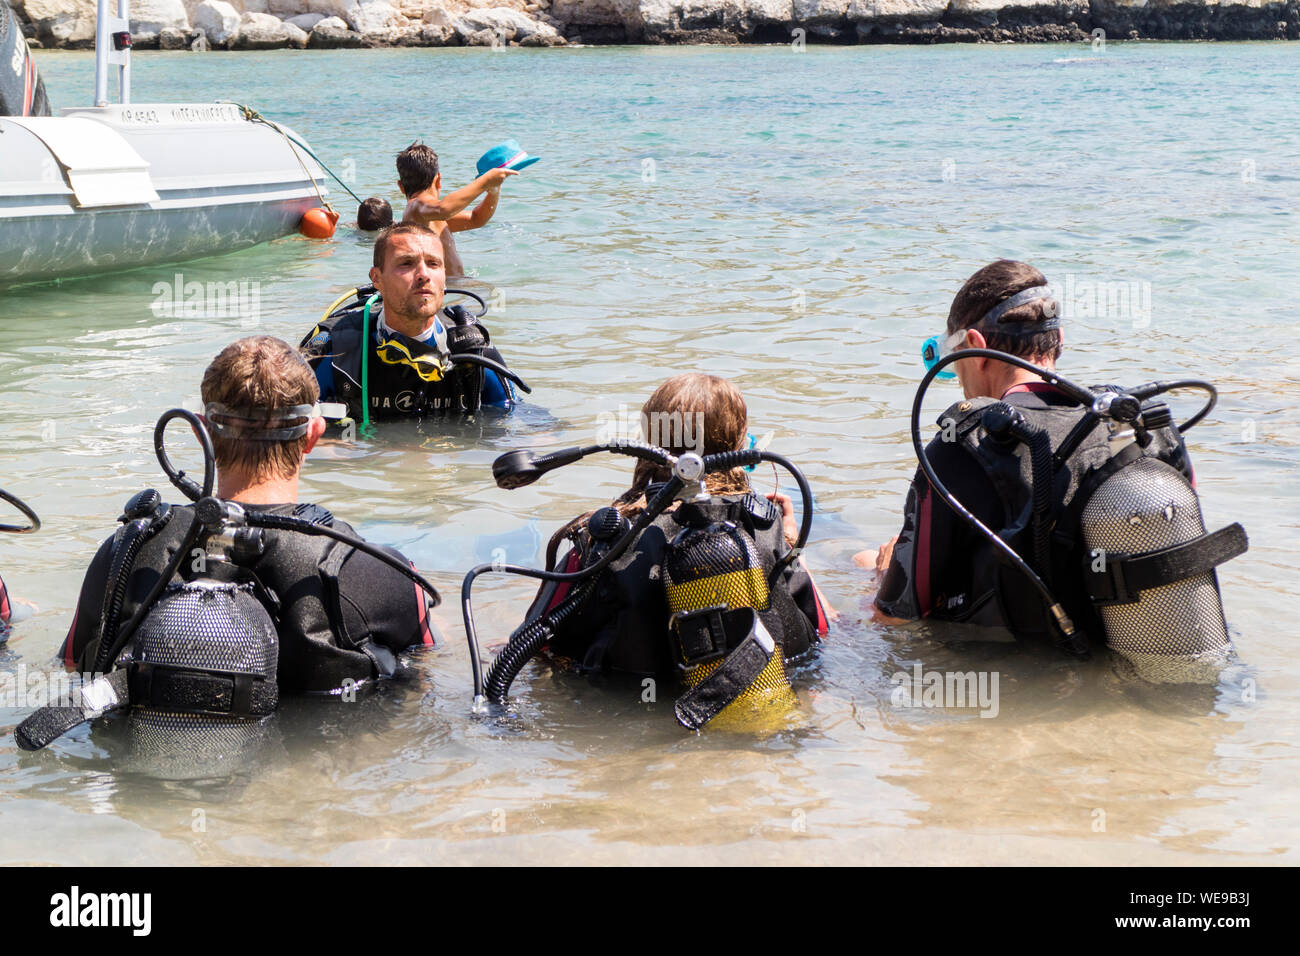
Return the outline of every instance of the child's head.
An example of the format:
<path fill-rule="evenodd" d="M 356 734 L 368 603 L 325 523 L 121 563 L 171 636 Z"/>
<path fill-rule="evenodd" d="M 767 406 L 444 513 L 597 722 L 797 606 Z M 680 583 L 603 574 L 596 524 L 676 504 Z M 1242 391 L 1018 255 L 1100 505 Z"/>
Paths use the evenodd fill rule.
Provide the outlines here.
<path fill-rule="evenodd" d="M 400 187 L 404 195 L 408 197 L 434 186 L 439 180 L 440 174 L 437 154 L 428 146 L 417 141 L 397 155 L 396 162 Z"/>
<path fill-rule="evenodd" d="M 376 231 L 391 225 L 393 221 L 393 213 L 392 208 L 388 201 L 378 197 L 370 197 L 360 204 L 357 215 L 357 224 L 360 229 L 366 231 Z"/>

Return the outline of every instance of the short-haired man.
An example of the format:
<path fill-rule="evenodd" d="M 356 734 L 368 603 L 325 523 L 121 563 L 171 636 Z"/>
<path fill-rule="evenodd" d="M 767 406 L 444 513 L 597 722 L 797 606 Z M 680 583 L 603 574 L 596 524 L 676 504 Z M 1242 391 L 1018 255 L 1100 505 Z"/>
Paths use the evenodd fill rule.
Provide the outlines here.
<path fill-rule="evenodd" d="M 501 185 L 508 176 L 517 175 L 517 171 L 503 167 L 488 170 L 468 185 L 441 197 L 441 178 L 437 154 L 427 145 L 416 142 L 399 154 L 396 161 L 400 188 L 407 201 L 402 221 L 420 223 L 434 230 L 439 236 L 443 246 L 443 257 L 446 276 L 464 276 L 464 266 L 456 249 L 452 233 L 479 228 L 487 223 L 496 211 Z M 483 201 L 471 211 L 467 207 L 480 195 L 484 195 Z"/>
<path fill-rule="evenodd" d="M 455 321 L 441 319 L 446 277 L 439 236 L 423 225 L 404 222 L 384 230 L 375 241 L 370 279 L 383 301 L 363 308 L 354 308 L 314 327 L 301 344 L 315 371 L 323 401 L 345 403 L 350 417 L 360 422 L 368 418 L 423 417 L 474 412 L 483 406 L 509 408 L 516 399 L 506 377 L 473 360 L 486 360 L 505 368 L 505 361 L 491 344 L 486 330 L 466 313 L 457 312 Z"/>
<path fill-rule="evenodd" d="M 984 434 L 981 417 L 992 401 L 1005 403 L 1033 427 L 1047 432 L 1054 453 L 1073 441 L 1073 450 L 1053 466 L 1051 526 L 1060 536 L 1053 539 L 1046 566 L 1033 568 L 1040 577 L 1053 581 L 1053 589 L 1080 628 L 1099 638 L 1084 588 L 1079 536 L 1066 518 L 1065 495 L 1075 496 L 1085 476 L 1111 458 L 1104 422 L 1069 438 L 1088 410 L 1034 373 L 989 357 L 978 356 L 952 363 L 966 399 L 950 407 L 941 418 L 942 430 L 926 447 L 926 457 L 953 496 L 991 531 L 1013 534 L 1030 494 L 1014 449 L 1005 451 Z M 1055 635 L 1045 604 L 1029 581 L 938 496 L 919 468 L 908 493 L 902 531 L 876 552 L 863 552 L 854 559 L 860 564 L 874 567 L 880 582 L 874 606 L 887 617 L 899 619 L 930 618 L 1009 628 L 1017 637 Z M 986 347 L 1014 355 L 1052 371 L 1063 347 L 1059 310 L 1041 271 L 1025 263 L 1001 259 L 977 271 L 963 286 L 951 305 L 942 353 Z M 1181 438 L 1171 429 L 1162 429 L 1148 450 L 1190 478 L 1191 470 Z"/>
<path fill-rule="evenodd" d="M 412 581 L 376 558 L 329 538 L 268 529 L 264 533 L 265 549 L 249 568 L 279 604 L 271 609 L 279 640 L 278 682 L 281 693 L 331 694 L 395 675 L 401 650 L 434 643 L 425 596 Z M 318 391 L 313 373 L 293 347 L 271 336 L 254 336 L 228 345 L 207 368 L 202 381 L 202 396 L 217 461 L 217 497 L 238 503 L 248 512 L 294 516 L 356 535 L 353 530 L 319 505 L 297 502 L 302 462 L 326 430 L 324 420 L 303 411 L 317 404 Z M 115 538 L 102 544 L 85 576 L 74 620 L 60 654 L 68 666 L 90 673 L 99 651 L 101 615 L 114 561 Z M 167 523 L 140 547 L 117 621 L 126 622 L 135 614 L 195 519 L 192 506 L 172 506 Z M 187 579 L 194 571 L 191 561 L 181 561 L 178 575 Z"/>

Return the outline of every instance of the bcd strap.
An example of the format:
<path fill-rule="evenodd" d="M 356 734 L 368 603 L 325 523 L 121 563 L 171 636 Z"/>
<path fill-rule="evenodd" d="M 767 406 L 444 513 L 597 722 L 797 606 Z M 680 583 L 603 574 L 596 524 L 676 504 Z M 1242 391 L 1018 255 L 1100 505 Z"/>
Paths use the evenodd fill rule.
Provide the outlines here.
<path fill-rule="evenodd" d="M 741 608 L 721 614 L 728 641 L 733 643 L 737 635 L 744 634 L 743 640 L 725 657 L 717 668 L 694 687 L 687 690 L 675 703 L 674 712 L 679 723 L 690 730 L 698 730 L 744 693 L 766 668 L 776 650 L 775 642 L 752 608 Z"/>
<path fill-rule="evenodd" d="M 1129 604 L 1138 601 L 1142 591 L 1209 572 L 1219 565 L 1246 552 L 1249 543 L 1242 524 L 1235 523 L 1211 534 L 1157 551 L 1138 554 L 1105 554 L 1099 570 L 1090 561 L 1085 577 L 1089 594 L 1093 601 L 1101 605 Z"/>
<path fill-rule="evenodd" d="M 70 730 L 107 712 L 128 705 L 128 672 L 120 668 L 83 686 L 80 691 L 82 700 L 81 706 L 44 706 L 21 722 L 15 731 L 15 741 L 22 750 L 33 751 L 41 749 Z"/>
<path fill-rule="evenodd" d="M 261 717 L 274 711 L 278 701 L 278 688 L 276 684 L 246 674 L 224 675 L 159 667 L 146 663 L 139 662 L 129 665 L 130 702 L 134 705 L 157 710 L 237 717 Z"/>

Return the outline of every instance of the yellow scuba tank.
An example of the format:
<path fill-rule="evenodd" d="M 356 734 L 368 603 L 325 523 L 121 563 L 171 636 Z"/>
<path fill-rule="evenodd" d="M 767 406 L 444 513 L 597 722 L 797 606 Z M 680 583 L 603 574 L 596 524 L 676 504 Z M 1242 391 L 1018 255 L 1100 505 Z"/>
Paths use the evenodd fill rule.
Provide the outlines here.
<path fill-rule="evenodd" d="M 672 539 L 663 561 L 663 581 L 671 616 L 674 656 L 689 692 L 683 699 L 688 701 L 728 662 L 734 667 L 742 645 L 750 650 L 748 668 L 714 678 L 729 683 L 725 696 L 716 697 L 714 706 L 699 710 L 678 705 L 678 719 L 689 727 L 696 722 L 753 731 L 755 718 L 776 726 L 783 722 L 796 700 L 785 669 L 782 648 L 772 640 L 757 613 L 770 609 L 770 597 L 764 565 L 750 537 L 735 523 L 709 513 L 717 508 L 689 503 L 681 507 L 687 526 Z M 731 701 L 709 716 L 729 696 Z"/>

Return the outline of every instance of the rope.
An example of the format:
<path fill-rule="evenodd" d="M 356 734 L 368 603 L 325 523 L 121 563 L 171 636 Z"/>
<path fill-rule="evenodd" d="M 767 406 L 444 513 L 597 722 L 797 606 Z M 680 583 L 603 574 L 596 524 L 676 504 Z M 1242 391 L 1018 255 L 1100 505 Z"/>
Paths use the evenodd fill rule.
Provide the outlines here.
<path fill-rule="evenodd" d="M 220 102 L 230 102 L 238 108 L 245 119 L 251 122 L 260 122 L 272 127 L 282 134 L 291 144 L 291 150 L 294 144 L 302 149 L 310 156 L 347 192 L 361 205 L 364 201 L 304 143 L 292 136 L 278 124 L 265 118 L 257 111 L 247 106 L 229 100 Z M 333 211 L 329 205 L 321 196 L 321 202 Z M 295 156 L 302 163 L 301 158 L 294 149 Z M 303 163 L 304 172 L 308 171 Z M 308 174 L 314 183 L 315 179 Z"/>

